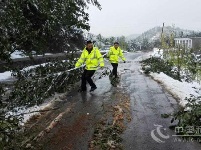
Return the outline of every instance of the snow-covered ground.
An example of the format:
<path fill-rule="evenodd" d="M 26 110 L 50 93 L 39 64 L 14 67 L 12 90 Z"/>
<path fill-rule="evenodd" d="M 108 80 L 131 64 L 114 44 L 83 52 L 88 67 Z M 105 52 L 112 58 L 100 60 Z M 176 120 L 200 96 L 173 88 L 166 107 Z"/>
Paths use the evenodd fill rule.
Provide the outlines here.
<path fill-rule="evenodd" d="M 4 81 L 13 79 L 15 77 L 12 76 L 12 72 L 10 71 L 5 71 L 7 72 L 0 73 L 0 81 Z M 48 63 L 43 63 L 45 64 L 36 65 L 27 67 L 21 70 L 26 70 L 27 71 L 31 69 L 35 68 L 39 66 L 44 66 Z"/>
<path fill-rule="evenodd" d="M 63 94 L 55 94 L 55 96 L 48 99 L 47 102 L 44 103 L 38 106 L 35 106 L 27 108 L 25 107 L 15 108 L 16 111 L 14 112 L 8 112 L 7 114 L 8 116 L 11 115 L 17 116 L 22 115 L 22 119 L 20 123 L 21 125 L 25 125 L 23 124 L 26 123 L 32 116 L 36 115 L 40 115 L 40 112 L 41 110 L 46 111 L 44 110 L 48 111 L 52 111 L 50 110 L 55 108 L 52 108 L 52 104 L 58 99 L 63 96 L 61 95 Z"/>
<path fill-rule="evenodd" d="M 175 97 L 179 100 L 179 104 L 184 107 L 187 103 L 187 100 L 185 100 L 186 96 L 188 98 L 191 96 L 189 95 L 200 96 L 201 94 L 201 85 L 199 83 L 193 82 L 194 83 L 181 82 L 172 78 L 161 72 L 162 73 L 151 73 L 150 76 L 154 78 L 153 79 L 159 82 Z"/>
<path fill-rule="evenodd" d="M 15 77 L 12 77 L 12 75 L 11 71 L 5 71 L 7 72 L 0 73 L 0 81 L 4 81 L 9 80 Z M 33 69 L 37 67 L 42 66 L 44 67 L 46 65 L 52 63 L 50 62 L 48 63 L 43 63 L 39 65 L 35 65 L 24 68 L 21 70 L 24 71 L 22 70 L 27 71 Z M 62 60 L 62 62 L 65 62 L 69 60 L 67 60 Z"/>
<path fill-rule="evenodd" d="M 168 76 L 162 72 L 160 73 L 150 73 L 150 76 L 155 80 L 159 82 L 173 95 L 179 100 L 179 104 L 184 107 L 187 103 L 188 102 L 184 99 L 190 97 L 190 95 L 199 96 L 201 95 L 201 84 L 197 82 L 187 83 L 189 82 L 181 82 L 172 78 Z M 137 58 L 143 60 L 153 56 L 154 57 L 161 57 L 163 54 L 163 50 L 160 50 L 156 48 L 154 48 L 152 52 L 147 53 L 140 58 Z"/>
<path fill-rule="evenodd" d="M 153 51 L 152 51 L 145 53 L 142 55 L 136 58 L 135 61 L 141 61 L 147 59 L 151 57 L 163 58 L 163 52 L 162 48 L 161 50 L 157 48 L 154 48 Z"/>
<path fill-rule="evenodd" d="M 18 50 L 14 51 L 11 55 L 11 59 L 23 58 L 30 57 L 26 55 L 21 51 Z M 34 51 L 32 51 L 32 55 L 35 56 L 44 56 L 42 55 L 35 55 L 36 52 Z M 52 55 L 54 54 L 48 53 L 43 54 L 46 55 Z"/>
<path fill-rule="evenodd" d="M 24 58 L 29 56 L 24 55 L 23 52 L 17 50 L 11 54 L 11 59 Z"/>
<path fill-rule="evenodd" d="M 163 58 L 163 49 L 154 48 L 153 51 L 154 52 L 150 55 L 153 57 L 159 58 Z"/>
<path fill-rule="evenodd" d="M 152 51 L 150 52 L 144 53 L 144 54 L 140 56 L 133 60 L 136 62 L 137 62 L 150 58 L 152 56 L 153 52 Z M 141 53 L 140 51 L 139 53 Z"/>
<path fill-rule="evenodd" d="M 9 71 L 7 71 L 3 73 L 0 73 L 0 81 L 9 80 L 7 79 L 13 78 L 11 76 L 11 72 Z"/>

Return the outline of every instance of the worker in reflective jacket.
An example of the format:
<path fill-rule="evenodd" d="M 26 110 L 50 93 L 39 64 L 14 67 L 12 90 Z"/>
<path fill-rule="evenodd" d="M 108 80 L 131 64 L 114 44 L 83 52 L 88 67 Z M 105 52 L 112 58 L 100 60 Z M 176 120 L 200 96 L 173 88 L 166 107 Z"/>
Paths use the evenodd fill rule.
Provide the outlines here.
<path fill-rule="evenodd" d="M 104 67 L 104 62 L 103 57 L 98 48 L 94 47 L 92 42 L 91 41 L 87 41 L 86 47 L 84 49 L 81 55 L 81 56 L 75 65 L 75 67 L 79 67 L 83 64 L 85 63 L 86 65 L 85 69 L 82 75 L 82 80 L 80 92 L 83 92 L 87 90 L 86 84 L 86 80 L 88 82 L 91 87 L 91 88 L 90 92 L 95 90 L 97 88 L 92 79 L 91 78 L 94 74 L 98 67 L 98 66 L 103 67 Z"/>
<path fill-rule="evenodd" d="M 116 42 L 115 41 L 114 46 L 110 47 L 110 49 L 107 55 L 108 59 L 109 57 L 110 62 L 113 67 L 113 69 L 112 73 L 115 78 L 119 77 L 117 75 L 117 70 L 119 58 L 120 57 L 124 62 L 124 64 L 126 60 L 124 56 L 120 47 L 119 48 L 119 44 L 120 43 Z"/>

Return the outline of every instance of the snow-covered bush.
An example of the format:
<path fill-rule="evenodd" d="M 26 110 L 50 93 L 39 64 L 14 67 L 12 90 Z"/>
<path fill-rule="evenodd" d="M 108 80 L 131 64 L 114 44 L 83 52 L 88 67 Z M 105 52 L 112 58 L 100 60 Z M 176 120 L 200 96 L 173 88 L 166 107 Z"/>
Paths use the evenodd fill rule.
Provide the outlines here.
<path fill-rule="evenodd" d="M 163 59 L 163 49 L 154 48 L 153 50 L 153 54 L 150 56 Z"/>
<path fill-rule="evenodd" d="M 11 58 L 11 54 L 17 50 L 23 51 L 26 55 L 32 58 L 32 51 L 36 51 L 37 54 L 43 54 L 47 52 L 52 52 L 75 51 L 73 50 L 84 46 L 83 28 L 89 31 L 90 27 L 88 23 L 89 19 L 89 15 L 86 9 L 88 8 L 88 4 L 92 4 L 96 6 L 100 9 L 101 7 L 97 0 L 63 1 L 29 0 L 21 1 L 14 0 L 10 1 L 0 1 L 0 60 L 8 63 L 12 62 Z M 30 71 L 15 71 L 15 74 L 18 80 L 14 84 L 0 88 L 0 130 L 0 149 L 7 149 L 4 147 L 13 145 L 9 140 L 13 138 L 9 136 L 18 126 L 18 120 L 19 118 L 11 115 L 6 117 L 5 113 L 9 111 L 13 111 L 15 107 L 23 106 L 27 107 L 42 103 L 46 98 L 52 95 L 56 92 L 65 92 L 79 79 L 82 68 L 68 72 L 63 70 L 72 67 L 72 64 L 65 66 L 65 63 L 60 62 L 51 66 L 51 65 L 44 67 L 39 67 Z M 16 120 L 13 124 L 12 120 Z M 6 148 L 10 150 L 14 148 Z M 17 142 L 13 144 L 18 144 Z"/>
<path fill-rule="evenodd" d="M 158 58 L 154 57 L 150 57 L 152 58 L 149 58 L 145 60 L 141 61 L 142 67 L 142 71 L 143 69 L 145 73 L 148 74 L 151 72 L 155 72 L 158 73 L 163 72 L 168 75 L 172 77 L 177 80 L 180 80 L 179 76 L 173 71 L 173 64 L 170 62 L 166 61 L 163 59 Z"/>
<path fill-rule="evenodd" d="M 19 110 L 16 108 L 26 108 L 41 104 L 49 97 L 55 94 L 55 92 L 60 93 L 66 92 L 72 88 L 80 79 L 81 73 L 83 71 L 83 67 L 69 72 L 67 71 L 57 72 L 56 67 L 58 70 L 62 68 L 67 70 L 65 62 L 60 64 L 45 67 L 40 67 L 35 70 L 38 73 L 33 73 L 33 69 L 31 72 L 21 72 L 19 71 L 15 73 L 18 79 L 13 85 L 8 88 L 0 87 L 0 102 L 1 106 L 0 117 L 1 118 L 0 123 L 0 130 L 5 131 L 0 133 L 0 140 L 5 144 L 14 138 L 17 129 L 20 129 L 19 121 L 22 119 L 23 115 L 15 112 Z M 12 112 L 11 115 L 7 115 L 6 116 L 7 112 Z M 55 67 L 55 71 L 53 68 L 50 67 Z"/>

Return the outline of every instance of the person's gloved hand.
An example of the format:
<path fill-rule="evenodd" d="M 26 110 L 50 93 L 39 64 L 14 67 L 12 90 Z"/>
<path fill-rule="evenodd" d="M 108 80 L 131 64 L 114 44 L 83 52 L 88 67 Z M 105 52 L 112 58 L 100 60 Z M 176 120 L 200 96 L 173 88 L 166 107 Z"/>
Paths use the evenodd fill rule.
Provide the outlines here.
<path fill-rule="evenodd" d="M 123 62 L 126 63 L 126 61 Z"/>

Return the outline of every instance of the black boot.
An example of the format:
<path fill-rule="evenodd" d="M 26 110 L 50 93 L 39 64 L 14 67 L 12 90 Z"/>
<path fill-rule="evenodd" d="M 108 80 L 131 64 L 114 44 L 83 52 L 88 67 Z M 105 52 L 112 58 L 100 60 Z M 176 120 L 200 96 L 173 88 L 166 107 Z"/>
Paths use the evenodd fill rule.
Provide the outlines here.
<path fill-rule="evenodd" d="M 91 87 L 90 92 L 91 92 L 97 89 L 97 87 Z"/>

